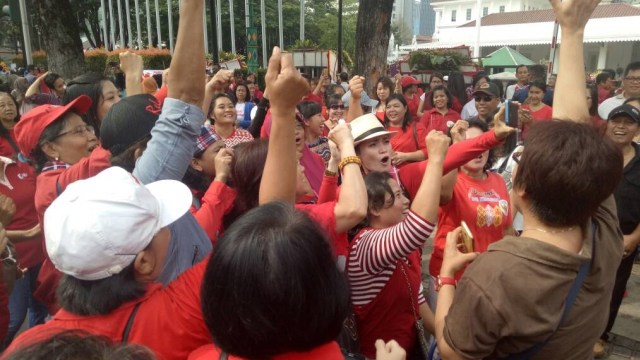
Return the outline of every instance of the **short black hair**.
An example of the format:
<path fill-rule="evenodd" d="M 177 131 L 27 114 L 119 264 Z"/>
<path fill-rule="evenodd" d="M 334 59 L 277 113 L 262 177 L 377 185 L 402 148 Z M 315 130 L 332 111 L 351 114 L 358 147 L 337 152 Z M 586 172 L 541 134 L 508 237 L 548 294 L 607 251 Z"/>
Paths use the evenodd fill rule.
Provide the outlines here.
<path fill-rule="evenodd" d="M 54 90 L 55 86 L 55 82 L 61 77 L 59 74 L 55 73 L 49 73 L 44 77 L 44 81 L 46 85 L 49 89 Z"/>
<path fill-rule="evenodd" d="M 412 117 L 408 107 L 407 101 L 403 95 L 395 93 L 392 93 L 388 98 L 386 103 L 389 104 L 390 101 L 395 100 L 399 101 L 405 108 L 405 112 L 401 127 L 402 127 L 403 132 L 407 132 L 407 127 L 412 123 Z M 384 122 L 385 127 L 390 126 L 390 122 L 385 111 Z"/>
<path fill-rule="evenodd" d="M 317 114 L 321 114 L 322 113 L 322 109 L 320 105 L 316 102 L 314 101 L 303 101 L 298 104 L 297 107 L 299 111 L 305 119 L 309 119 L 313 116 Z"/>
<path fill-rule="evenodd" d="M 152 351 L 141 345 L 135 344 L 114 344 L 109 338 L 102 336 L 97 336 L 85 331 L 73 329 L 74 330 L 67 330 L 54 334 L 39 341 L 20 347 L 8 355 L 4 360 L 44 360 L 48 359 L 65 360 L 154 360 L 156 358 Z"/>
<path fill-rule="evenodd" d="M 348 82 L 349 77 L 347 73 L 345 72 L 341 72 L 339 75 L 340 80 L 343 82 Z"/>
<path fill-rule="evenodd" d="M 540 80 L 535 80 L 530 83 L 529 88 L 534 87 L 538 88 L 544 93 L 546 93 L 547 89 L 547 86 L 545 82 Z"/>
<path fill-rule="evenodd" d="M 636 61 L 629 64 L 627 66 L 625 70 L 624 74 L 625 78 L 631 71 L 635 71 L 640 70 L 640 61 Z"/>
<path fill-rule="evenodd" d="M 248 212 L 227 229 L 215 248 L 206 269 L 201 290 L 201 302 L 204 320 L 217 346 L 229 354 L 252 359 L 262 359 L 289 352 L 304 352 L 336 339 L 348 314 L 350 304 L 348 285 L 345 275 L 338 269 L 332 247 L 324 230 L 306 214 L 283 202 L 271 202 Z"/>
<path fill-rule="evenodd" d="M 606 72 L 601 72 L 601 73 L 597 75 L 595 80 L 596 84 L 601 84 L 605 83 L 612 77 L 610 73 Z"/>
<path fill-rule="evenodd" d="M 440 85 L 436 87 L 430 92 L 430 100 L 433 107 L 435 107 L 434 102 L 434 96 L 436 91 L 443 91 L 447 97 L 447 108 L 451 110 L 452 104 L 452 97 L 450 92 L 447 88 L 442 85 Z"/>
<path fill-rule="evenodd" d="M 366 175 L 364 179 L 367 191 L 368 203 L 368 213 L 390 207 L 393 204 L 389 202 L 389 198 L 393 201 L 394 195 L 392 190 L 388 182 L 392 178 L 388 172 L 379 172 L 375 171 Z M 389 195 L 388 199 L 387 195 Z"/>
<path fill-rule="evenodd" d="M 126 302 L 140 298 L 146 293 L 146 286 L 136 280 L 134 273 L 134 263 L 131 263 L 120 272 L 104 279 L 89 281 L 91 280 L 82 280 L 66 274 L 62 276 L 56 291 L 56 297 L 61 307 L 67 311 L 82 316 L 103 315 L 107 314 L 116 309 Z"/>
<path fill-rule="evenodd" d="M 525 69 L 526 67 L 528 71 L 529 68 L 526 66 L 528 65 L 521 64 L 517 66 L 516 69 L 516 74 L 518 71 L 519 70 L 524 67 Z"/>

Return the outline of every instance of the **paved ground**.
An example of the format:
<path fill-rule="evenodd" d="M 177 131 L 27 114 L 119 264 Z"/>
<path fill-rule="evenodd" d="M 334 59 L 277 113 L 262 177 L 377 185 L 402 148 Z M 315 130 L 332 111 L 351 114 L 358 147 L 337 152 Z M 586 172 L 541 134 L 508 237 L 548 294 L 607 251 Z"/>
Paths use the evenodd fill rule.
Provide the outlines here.
<path fill-rule="evenodd" d="M 611 342 L 611 346 L 608 347 L 608 354 L 605 358 L 609 360 L 622 360 L 633 359 L 640 360 L 640 264 L 637 260 L 632 272 L 631 277 L 627 285 L 628 296 L 624 299 L 614 326 L 612 331 L 613 335 Z M 428 255 L 423 256 L 423 280 L 428 278 Z M 424 254 L 431 254 L 433 241 L 429 240 L 425 246 Z"/>

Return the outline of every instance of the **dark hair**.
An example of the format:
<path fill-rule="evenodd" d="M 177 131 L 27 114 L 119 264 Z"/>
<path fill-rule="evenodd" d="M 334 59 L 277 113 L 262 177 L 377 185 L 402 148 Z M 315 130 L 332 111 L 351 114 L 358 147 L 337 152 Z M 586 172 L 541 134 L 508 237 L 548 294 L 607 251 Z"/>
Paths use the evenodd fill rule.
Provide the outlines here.
<path fill-rule="evenodd" d="M 526 67 L 528 71 L 529 68 L 526 66 L 528 65 L 521 64 L 516 67 L 516 72 L 517 74 L 518 70 L 524 67 L 525 69 Z"/>
<path fill-rule="evenodd" d="M 472 83 L 472 87 L 475 88 L 477 84 L 481 79 L 485 79 L 488 82 L 492 81 L 491 80 L 487 74 L 486 76 L 486 73 L 482 71 L 479 71 L 473 78 Z"/>
<path fill-rule="evenodd" d="M 342 96 L 334 93 L 327 97 L 325 106 L 328 108 L 332 105 L 334 105 L 338 103 L 338 102 L 342 102 Z"/>
<path fill-rule="evenodd" d="M 329 98 L 333 95 L 337 95 L 336 93 L 336 89 L 341 89 L 344 93 L 344 88 L 339 84 L 329 84 L 326 89 L 325 92 L 323 101 L 324 101 L 325 106 L 328 106 Z"/>
<path fill-rule="evenodd" d="M 245 97 L 244 102 L 248 102 L 250 101 L 250 97 L 249 90 L 247 85 L 243 83 L 239 84 L 237 84 L 234 90 L 234 96 L 236 99 L 235 103 L 239 102 L 243 99 L 239 99 L 237 96 L 237 91 L 239 87 L 244 87 L 245 89 Z"/>
<path fill-rule="evenodd" d="M 624 77 L 626 77 L 631 71 L 635 71 L 640 70 L 640 61 L 629 63 L 625 69 L 624 73 Z"/>
<path fill-rule="evenodd" d="M 466 89 L 464 77 L 460 71 L 454 71 L 449 74 L 449 78 L 447 84 L 447 88 L 451 96 L 457 98 L 461 105 L 464 105 L 467 101 Z"/>
<path fill-rule="evenodd" d="M 497 87 L 499 91 L 499 94 L 498 99 L 501 99 L 504 95 L 504 86 L 502 81 L 497 79 L 492 79 L 488 82 L 495 84 Z"/>
<path fill-rule="evenodd" d="M 96 132 L 96 135 L 99 139 L 99 132 L 101 119 L 98 119 L 98 109 L 100 101 L 103 97 L 102 90 L 105 82 L 110 80 L 102 75 L 95 73 L 86 73 L 71 80 L 67 85 L 63 99 L 63 104 L 67 104 L 81 95 L 86 95 L 90 97 L 92 101 L 91 107 L 83 117 L 86 123 L 93 126 Z"/>
<path fill-rule="evenodd" d="M 597 75 L 595 80 L 596 84 L 601 84 L 605 83 L 612 77 L 610 73 L 606 72 L 601 72 L 601 73 Z"/>
<path fill-rule="evenodd" d="M 343 82 L 347 82 L 349 78 L 348 74 L 345 72 L 341 72 L 339 75 L 340 80 Z"/>
<path fill-rule="evenodd" d="M 368 212 L 377 211 L 381 209 L 390 207 L 392 205 L 394 197 L 393 191 L 388 183 L 388 181 L 392 178 L 388 172 L 375 172 L 375 171 L 366 175 L 364 179 L 367 191 L 368 203 Z M 387 196 L 388 194 L 391 198 L 391 202 Z"/>
<path fill-rule="evenodd" d="M 384 76 L 379 78 L 375 85 L 375 87 L 373 90 L 373 94 L 374 94 L 373 98 L 379 101 L 381 101 L 380 100 L 377 95 L 377 88 L 378 84 L 382 84 L 383 86 L 384 87 L 389 89 L 390 90 L 390 94 L 393 94 L 395 90 L 395 86 L 394 82 L 388 77 Z"/>
<path fill-rule="evenodd" d="M 61 77 L 59 74 L 55 73 L 48 73 L 44 78 L 44 82 L 49 89 L 54 90 L 55 88 L 55 82 Z"/>
<path fill-rule="evenodd" d="M 338 336 L 349 310 L 349 292 L 346 278 L 336 265 L 333 250 L 325 231 L 306 214 L 295 209 L 292 205 L 279 202 L 272 202 L 248 212 L 227 229 L 219 241 L 207 266 L 201 288 L 201 301 L 204 320 L 215 342 L 223 351 L 245 358 L 262 359 L 289 352 L 304 352 L 331 341 Z"/>
<path fill-rule="evenodd" d="M 212 124 L 215 123 L 215 119 L 213 117 L 213 113 L 215 109 L 216 104 L 218 100 L 219 99 L 224 97 L 228 99 L 235 105 L 236 103 L 235 98 L 230 95 L 226 93 L 219 93 L 215 95 L 211 101 L 209 109 L 207 116 L 212 122 Z"/>
<path fill-rule="evenodd" d="M 400 94 L 394 93 L 389 96 L 387 100 L 387 104 L 393 100 L 397 100 L 403 105 L 405 109 L 405 114 L 402 123 L 402 128 L 403 132 L 406 132 L 407 128 L 410 124 L 412 120 L 412 118 L 408 108 L 408 105 L 404 96 Z M 390 121 L 387 116 L 385 111 L 384 122 L 384 126 L 386 127 L 390 126 Z"/>
<path fill-rule="evenodd" d="M 146 148 L 147 144 L 151 138 L 151 134 L 148 134 L 140 140 L 130 146 L 116 155 L 112 155 L 110 159 L 111 165 L 123 168 L 129 172 L 133 172 L 138 157 L 135 152 L 142 153 Z"/>
<path fill-rule="evenodd" d="M 545 81 L 546 79 L 546 67 L 543 65 L 537 64 L 527 67 L 529 68 L 530 76 L 531 80 L 540 80 Z"/>
<path fill-rule="evenodd" d="M 589 90 L 592 102 L 591 106 L 588 111 L 591 116 L 592 116 L 598 115 L 598 90 L 596 85 L 587 85 L 587 89 Z"/>
<path fill-rule="evenodd" d="M 483 121 L 475 119 L 467 120 L 468 124 L 468 128 L 475 128 L 480 129 L 483 133 L 489 131 L 489 125 Z M 492 168 L 495 162 L 496 158 L 496 148 L 492 148 L 489 152 L 488 160 L 484 167 L 483 171 L 487 171 Z M 507 153 L 510 154 L 510 152 Z"/>
<path fill-rule="evenodd" d="M 78 279 L 72 276 L 64 274 L 59 283 L 56 293 L 56 297 L 61 307 L 67 311 L 82 316 L 103 315 L 107 314 L 116 309 L 126 302 L 140 298 L 145 294 L 146 286 L 136 280 L 134 273 L 134 263 L 131 263 L 120 272 L 104 279 L 90 281 Z"/>
<path fill-rule="evenodd" d="M 452 98 L 451 94 L 447 88 L 441 85 L 436 87 L 430 92 L 430 100 L 433 107 L 435 108 L 434 98 L 435 96 L 435 92 L 438 91 L 443 91 L 447 97 L 447 108 L 451 110 L 452 104 Z"/>
<path fill-rule="evenodd" d="M 430 80 L 431 83 L 431 79 L 435 78 L 439 78 L 443 83 L 444 81 L 444 75 L 441 73 L 437 72 L 433 72 L 431 75 Z"/>
<path fill-rule="evenodd" d="M 524 190 L 532 213 L 547 225 L 559 227 L 582 225 L 592 216 L 603 201 L 611 195 L 620 182 L 623 168 L 623 161 L 621 151 L 609 139 L 598 134 L 591 124 L 566 121 L 537 122 L 529 130 L 526 145 L 514 181 L 514 187 Z"/>
<path fill-rule="evenodd" d="M 315 115 L 317 114 L 321 114 L 322 113 L 322 109 L 320 105 L 316 102 L 314 101 L 301 101 L 297 106 L 298 110 L 302 115 L 305 119 L 309 119 Z"/>
<path fill-rule="evenodd" d="M 234 149 L 234 155 L 232 159 L 230 175 L 237 193 L 233 208 L 230 213 L 224 217 L 225 228 L 228 228 L 231 223 L 248 211 L 258 206 L 259 202 L 259 190 L 268 150 L 268 139 L 257 139 L 253 141 L 239 144 Z"/>
<path fill-rule="evenodd" d="M 547 89 L 547 86 L 545 82 L 540 80 L 532 80 L 529 85 L 529 90 L 531 87 L 535 87 L 539 89 L 544 93 L 546 93 Z"/>
<path fill-rule="evenodd" d="M 17 101 L 16 100 L 10 93 L 6 92 L 0 92 L 0 96 L 4 94 L 10 98 L 14 104 L 16 108 L 16 115 L 14 119 L 14 122 L 18 122 L 20 118 L 20 107 Z M 8 131 L 4 126 L 0 126 L 0 134 L 5 133 L 9 134 L 8 133 Z"/>
<path fill-rule="evenodd" d="M 45 360 L 49 359 L 64 360 L 153 360 L 157 358 L 152 351 L 141 345 L 124 343 L 118 344 L 113 343 L 109 338 L 102 336 L 97 336 L 82 330 L 73 329 L 56 333 L 39 341 L 19 348 L 7 356 L 4 360 Z"/>

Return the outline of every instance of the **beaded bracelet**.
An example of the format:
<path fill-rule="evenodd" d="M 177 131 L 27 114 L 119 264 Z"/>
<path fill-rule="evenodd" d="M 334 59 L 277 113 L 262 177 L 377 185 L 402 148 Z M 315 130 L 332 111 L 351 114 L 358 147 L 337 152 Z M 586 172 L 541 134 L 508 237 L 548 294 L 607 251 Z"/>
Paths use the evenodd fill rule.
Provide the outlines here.
<path fill-rule="evenodd" d="M 349 164 L 357 164 L 359 167 L 361 164 L 361 159 L 357 156 L 348 156 L 341 160 L 338 167 L 341 172 L 345 166 Z"/>

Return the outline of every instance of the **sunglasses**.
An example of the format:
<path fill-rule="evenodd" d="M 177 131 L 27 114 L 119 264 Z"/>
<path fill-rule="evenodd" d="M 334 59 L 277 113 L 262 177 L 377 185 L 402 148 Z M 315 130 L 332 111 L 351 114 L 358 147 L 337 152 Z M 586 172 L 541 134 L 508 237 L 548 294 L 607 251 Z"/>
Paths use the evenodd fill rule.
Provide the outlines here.
<path fill-rule="evenodd" d="M 474 98 L 475 101 L 478 102 L 485 101 L 483 102 L 488 102 L 492 101 L 493 97 L 488 95 L 480 96 L 476 95 Z"/>
<path fill-rule="evenodd" d="M 335 104 L 330 106 L 330 109 L 335 110 L 344 110 L 345 108 L 345 106 L 343 105 L 339 105 Z"/>

